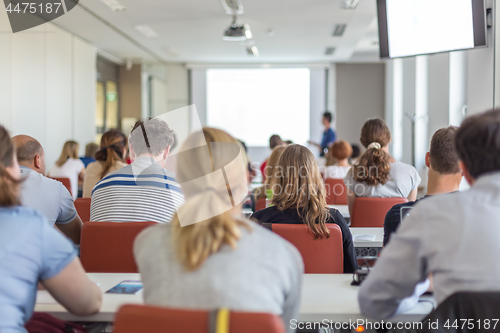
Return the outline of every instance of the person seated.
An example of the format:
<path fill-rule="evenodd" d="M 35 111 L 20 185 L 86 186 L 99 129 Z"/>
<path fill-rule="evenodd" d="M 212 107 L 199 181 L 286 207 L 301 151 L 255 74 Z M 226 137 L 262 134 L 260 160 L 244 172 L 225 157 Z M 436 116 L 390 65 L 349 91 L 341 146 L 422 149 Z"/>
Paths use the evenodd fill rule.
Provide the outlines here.
<path fill-rule="evenodd" d="M 264 312 L 282 316 L 286 328 L 291 319 L 297 318 L 300 303 L 301 287 L 304 268 L 301 256 L 297 249 L 279 236 L 242 217 L 242 201 L 247 196 L 246 163 L 243 152 L 235 139 L 224 131 L 212 128 L 204 129 L 189 136 L 181 150 L 189 152 L 178 155 L 178 177 L 187 201 L 178 211 L 171 223 L 158 225 L 145 229 L 135 240 L 134 253 L 144 287 L 144 300 L 146 304 L 188 309 L 212 310 L 223 308 L 238 311 Z"/>
<path fill-rule="evenodd" d="M 358 159 L 361 154 L 361 153 L 360 149 L 358 145 L 354 143 L 351 144 L 352 149 L 352 153 L 349 159 L 349 164 L 352 165 L 356 164 Z"/>
<path fill-rule="evenodd" d="M 308 141 L 308 143 L 314 145 L 320 149 L 320 157 L 324 157 L 326 153 L 328 148 L 336 141 L 336 135 L 335 131 L 331 128 L 331 124 L 333 120 L 333 116 L 331 112 L 327 111 L 323 113 L 321 122 L 324 128 L 321 144 L 312 141 Z"/>
<path fill-rule="evenodd" d="M 14 146 L 6 129 L 0 125 L 0 278 L 1 282 L 0 287 L 0 332 L 26 332 L 24 325 L 30 318 L 34 309 L 37 293 L 37 286 L 39 282 L 58 302 L 74 315 L 83 316 L 91 315 L 99 311 L 102 299 L 101 289 L 87 277 L 77 256 L 75 248 L 61 233 L 51 226 L 43 216 L 31 208 L 21 206 L 19 195 L 19 185 L 22 181 L 20 169 L 18 165 Z"/>
<path fill-rule="evenodd" d="M 76 244 L 80 244 L 80 238 L 82 222 L 75 208 L 72 196 L 67 189 L 61 182 L 48 178 L 44 176 L 46 167 L 44 150 L 40 143 L 35 139 L 29 136 L 23 135 L 19 135 L 12 138 L 14 144 L 22 178 L 22 182 L 20 186 L 20 197 L 22 205 L 28 207 L 35 209 L 45 217 L 50 226 L 55 226 Z"/>
<path fill-rule="evenodd" d="M 113 172 L 127 165 L 124 161 L 127 153 L 127 138 L 124 134 L 117 130 L 113 129 L 103 134 L 101 138 L 100 150 L 95 155 L 96 161 L 88 165 L 83 185 L 83 198 L 91 198 L 91 193 L 96 184 L 109 173 Z"/>
<path fill-rule="evenodd" d="M 326 202 L 326 190 L 313 154 L 309 149 L 303 146 L 294 144 L 286 147 L 280 157 L 274 172 L 275 174 L 271 186 L 273 193 L 272 206 L 254 213 L 251 217 L 262 223 L 307 224 L 316 239 L 328 238 L 330 234 L 324 223 L 336 223 L 342 231 L 344 264 L 344 273 L 354 273 L 358 267 L 351 233 L 341 213 L 337 209 L 329 208 Z"/>
<path fill-rule="evenodd" d="M 500 273 L 500 266 L 495 264 L 498 260 L 500 225 L 497 220 L 500 214 L 500 108 L 471 116 L 465 119 L 456 133 L 454 143 L 464 177 L 471 186 L 470 190 L 430 197 L 417 203 L 391 239 L 360 288 L 358 298 L 360 308 L 363 315 L 377 319 L 385 319 L 397 314 L 402 300 L 412 294 L 416 285 L 426 279 L 430 273 L 433 277 L 434 297 L 438 305 L 456 292 L 465 291 L 500 291 L 498 280 Z"/>
<path fill-rule="evenodd" d="M 275 134 L 270 137 L 269 142 L 269 146 L 272 152 L 277 146 L 284 146 L 285 144 L 283 140 L 282 140 L 280 136 Z M 266 159 L 261 165 L 260 169 L 262 176 L 262 183 L 266 183 L 266 177 L 265 170 L 267 165 L 268 159 Z"/>
<path fill-rule="evenodd" d="M 335 161 L 332 165 L 328 165 L 325 169 L 324 178 L 344 179 L 347 174 L 351 168 L 351 166 L 348 161 L 352 153 L 352 148 L 349 143 L 343 140 L 335 141 L 332 146 L 328 150 L 328 154 L 331 159 Z"/>
<path fill-rule="evenodd" d="M 270 185 L 274 177 L 275 169 L 278 162 L 279 158 L 286 147 L 284 146 L 277 146 L 272 152 L 267 162 L 266 169 L 265 167 L 264 173 L 266 181 L 265 181 L 264 185 L 260 187 L 253 190 L 251 198 L 252 200 L 252 206 L 254 213 L 256 210 L 256 204 L 259 199 L 267 199 L 267 190 L 272 188 Z"/>
<path fill-rule="evenodd" d="M 183 202 L 184 198 L 178 183 L 175 179 L 175 174 L 165 169 L 166 162 L 173 142 L 173 132 L 164 120 L 154 118 L 145 122 L 139 121 L 135 124 L 129 138 L 129 150 L 133 163 L 109 174 L 96 184 L 91 195 L 91 221 L 102 222 L 136 222 L 151 221 L 159 223 L 170 222 L 177 209 Z"/>
<path fill-rule="evenodd" d="M 85 175 L 85 166 L 82 161 L 78 158 L 79 144 L 76 142 L 72 140 L 65 142 L 60 157 L 50 170 L 49 169 L 48 176 L 50 177 L 67 178 L 70 180 L 71 188 L 71 193 L 74 201 L 78 196 L 78 186 L 79 180 L 83 180 Z"/>
<path fill-rule="evenodd" d="M 355 197 L 373 197 L 390 198 L 397 197 L 406 198 L 410 201 L 415 201 L 417 196 L 417 192 L 421 179 L 416 169 L 410 165 L 395 161 L 389 153 L 388 146 L 391 140 L 391 134 L 389 129 L 384 121 L 378 118 L 374 118 L 365 122 L 361 132 L 361 136 L 360 141 L 367 149 L 343 180 L 347 188 L 347 192 L 349 211 L 351 215 Z"/>
<path fill-rule="evenodd" d="M 99 149 L 99 145 L 93 142 L 89 142 L 85 147 L 85 156 L 79 158 L 84 164 L 86 169 L 90 163 L 96 162 L 95 155 Z"/>
<path fill-rule="evenodd" d="M 440 194 L 458 191 L 462 180 L 462 173 L 459 167 L 458 157 L 454 148 L 454 137 L 459 127 L 450 126 L 448 127 L 439 129 L 434 134 L 431 140 L 430 151 L 426 153 L 425 160 L 425 165 L 429 168 L 428 175 L 427 193 L 424 198 Z M 384 225 L 384 247 L 389 242 L 391 234 L 395 232 L 401 223 L 401 209 L 404 207 L 413 207 L 419 200 L 393 206 L 386 215 Z"/>

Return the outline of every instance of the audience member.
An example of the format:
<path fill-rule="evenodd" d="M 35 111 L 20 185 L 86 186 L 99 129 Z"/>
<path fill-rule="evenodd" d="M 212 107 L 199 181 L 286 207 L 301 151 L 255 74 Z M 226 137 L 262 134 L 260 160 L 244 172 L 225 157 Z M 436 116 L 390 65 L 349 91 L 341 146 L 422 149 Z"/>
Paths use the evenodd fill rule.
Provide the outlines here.
<path fill-rule="evenodd" d="M 85 156 L 79 158 L 84 164 L 86 169 L 90 163 L 91 163 L 96 161 L 95 156 L 95 155 L 99 149 L 99 145 L 93 142 L 86 144 L 85 151 Z"/>
<path fill-rule="evenodd" d="M 135 124 L 129 138 L 129 146 L 130 155 L 134 162 L 104 177 L 94 188 L 91 195 L 91 221 L 104 222 L 127 222 L 150 221 L 161 223 L 170 222 L 176 210 L 183 202 L 183 195 L 178 184 L 175 179 L 175 174 L 165 169 L 165 165 L 173 140 L 173 132 L 169 127 L 166 122 L 160 119 L 154 118 L 145 122 L 139 121 Z"/>
<path fill-rule="evenodd" d="M 332 165 L 328 165 L 325 169 L 324 177 L 327 178 L 344 179 L 347 174 L 351 168 L 348 160 L 352 153 L 352 148 L 349 143 L 343 140 L 340 140 L 333 143 L 331 147 L 328 150 L 328 155 L 336 162 Z"/>
<path fill-rule="evenodd" d="M 0 332 L 25 332 L 24 325 L 30 318 L 34 309 L 38 282 L 62 305 L 70 312 L 79 316 L 91 315 L 99 311 L 102 297 L 100 288 L 88 279 L 82 267 L 72 244 L 50 225 L 44 217 L 31 208 L 21 206 L 19 197 L 20 171 L 17 161 L 14 146 L 6 129 L 0 125 L 0 266 L 0 302 L 1 306 L 0 317 Z"/>
<path fill-rule="evenodd" d="M 51 177 L 69 178 L 71 185 L 71 193 L 74 201 L 78 196 L 78 184 L 79 180 L 83 180 L 85 175 L 85 166 L 82 161 L 78 158 L 79 144 L 76 142 L 71 140 L 66 142 L 65 141 L 60 157 L 54 165 L 50 170 L 48 174 Z"/>
<path fill-rule="evenodd" d="M 454 138 L 458 128 L 450 125 L 449 127 L 440 129 L 435 132 L 431 140 L 430 151 L 426 153 L 425 159 L 425 163 L 428 168 L 428 178 L 427 193 L 424 198 L 440 194 L 458 191 L 462 178 L 462 173 L 459 167 L 458 157 L 454 148 Z M 401 209 L 404 207 L 413 207 L 419 200 L 396 205 L 386 214 L 384 225 L 384 245 L 387 245 L 391 235 L 396 231 L 401 222 Z"/>
<path fill-rule="evenodd" d="M 287 146 L 277 146 L 272 152 L 267 162 L 266 167 L 264 171 L 265 178 L 266 180 L 263 186 L 260 187 L 253 190 L 252 195 L 252 206 L 254 213 L 256 210 L 256 204 L 259 199 L 267 199 L 267 190 L 271 188 L 270 184 L 274 177 L 275 172 L 275 168 L 282 153 Z"/>
<path fill-rule="evenodd" d="M 251 216 L 262 223 L 307 224 L 316 239 L 328 238 L 330 234 L 324 223 L 336 223 L 341 229 L 342 233 L 344 256 L 344 273 L 353 273 L 357 268 L 357 261 L 353 244 L 352 236 L 346 222 L 340 212 L 335 209 L 329 209 L 326 203 L 326 190 L 313 154 L 306 147 L 299 145 L 290 145 L 284 149 L 275 168 L 275 174 L 271 186 L 274 194 L 271 207 L 258 211 Z"/>
<path fill-rule="evenodd" d="M 178 158 L 178 177 L 187 202 L 180 208 L 171 223 L 148 228 L 139 235 L 135 241 L 134 252 L 144 286 L 144 299 L 147 304 L 179 308 L 212 310 L 222 308 L 239 311 L 266 312 L 282 316 L 288 332 L 292 332 L 288 323 L 298 315 L 303 265 L 299 252 L 287 241 L 252 222 L 241 217 L 242 213 L 239 194 L 247 194 L 245 175 L 237 165 L 227 168 L 241 150 L 235 139 L 225 132 L 211 128 L 204 128 L 202 132 L 193 133 L 183 145 L 187 147 L 200 147 L 191 150 L 189 154 L 180 154 Z M 221 178 L 211 176 L 214 172 L 213 166 L 225 166 L 226 181 L 218 182 Z M 212 215 L 213 207 L 232 207 L 231 200 L 237 205 L 230 210 Z M 223 149 L 202 147 L 205 141 L 210 145 L 223 143 Z M 198 222 L 200 215 L 213 217 Z M 231 185 L 230 196 L 226 182 Z"/>
<path fill-rule="evenodd" d="M 352 153 L 350 158 L 349 159 L 349 164 L 352 165 L 356 164 L 358 159 L 361 154 L 361 151 L 358 145 L 354 143 L 355 144 L 351 144 L 352 149 Z"/>
<path fill-rule="evenodd" d="M 275 147 L 285 145 L 285 144 L 279 135 L 274 134 L 274 135 L 271 136 L 269 140 L 269 146 L 271 150 L 274 150 Z M 267 164 L 268 159 L 266 159 L 261 165 L 260 169 L 262 176 L 262 183 L 265 183 L 266 179 L 265 173 L 265 169 Z"/>
<path fill-rule="evenodd" d="M 124 161 L 127 150 L 127 138 L 124 134 L 117 130 L 113 129 L 104 133 L 101 139 L 100 150 L 96 153 L 95 157 L 97 161 L 89 164 L 87 168 L 83 186 L 83 198 L 90 198 L 92 190 L 97 183 L 109 173 L 113 172 L 127 165 Z"/>
<path fill-rule="evenodd" d="M 321 143 L 319 144 L 312 141 L 308 141 L 308 143 L 312 144 L 320 149 L 320 157 L 324 157 L 327 150 L 336 140 L 336 135 L 335 131 L 331 128 L 331 124 L 333 120 L 333 116 L 331 112 L 327 111 L 323 113 L 322 120 L 322 125 L 324 126 L 324 130 Z"/>
<path fill-rule="evenodd" d="M 45 217 L 51 226 L 55 226 L 76 244 L 80 244 L 80 237 L 82 222 L 75 208 L 72 196 L 62 183 L 44 176 L 46 167 L 44 150 L 40 143 L 34 138 L 24 135 L 19 135 L 11 138 L 16 148 L 17 160 L 20 166 L 20 170 L 23 181 L 20 186 L 20 198 L 23 206 L 29 207 L 35 209 Z"/>
<path fill-rule="evenodd" d="M 455 146 L 460 162 L 460 166 L 467 181 L 471 186 L 470 190 L 431 197 L 416 204 L 409 215 L 394 234 L 367 278 L 361 286 L 359 294 L 359 305 L 363 315 L 378 319 L 387 318 L 397 314 L 402 299 L 412 294 L 416 285 L 432 273 L 433 279 L 435 300 L 439 304 L 456 292 L 465 291 L 500 291 L 498 277 L 500 273 L 500 267 L 496 264 L 500 250 L 498 239 L 500 232 L 500 225 L 497 221 L 500 214 L 500 109 L 474 115 L 465 119 L 455 135 Z"/>
<path fill-rule="evenodd" d="M 380 197 L 384 198 L 397 197 L 408 198 L 409 202 L 416 200 L 418 186 L 422 180 L 414 167 L 394 160 L 389 154 L 388 145 L 391 140 L 391 133 L 384 121 L 378 118 L 374 118 L 367 121 L 362 128 L 360 141 L 367 149 L 344 179 L 346 185 L 348 190 L 348 200 L 349 210 L 351 211 L 356 197 Z"/>

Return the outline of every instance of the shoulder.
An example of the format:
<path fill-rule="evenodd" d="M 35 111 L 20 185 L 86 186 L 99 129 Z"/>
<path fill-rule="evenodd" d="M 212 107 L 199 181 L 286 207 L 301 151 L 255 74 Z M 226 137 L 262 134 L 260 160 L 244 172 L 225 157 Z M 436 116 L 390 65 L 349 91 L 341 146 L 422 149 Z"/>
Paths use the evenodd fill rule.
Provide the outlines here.
<path fill-rule="evenodd" d="M 411 165 L 398 161 L 390 163 L 390 165 L 391 169 L 396 170 L 402 172 L 406 172 L 417 173 L 417 170 Z"/>
<path fill-rule="evenodd" d="M 278 210 L 276 206 L 272 206 L 258 211 L 254 213 L 251 217 L 252 218 L 256 219 L 260 222 L 268 222 L 268 218 Z"/>
<path fill-rule="evenodd" d="M 35 209 L 23 206 L 16 206 L 18 207 L 9 208 L 8 214 L 15 218 L 22 219 L 23 225 L 28 226 L 25 230 L 35 230 L 31 227 L 38 225 L 41 226 L 48 225 L 46 218 Z"/>
<path fill-rule="evenodd" d="M 102 163 L 99 161 L 96 161 L 89 163 L 86 168 L 86 170 L 91 172 L 92 171 L 97 171 L 102 169 Z"/>

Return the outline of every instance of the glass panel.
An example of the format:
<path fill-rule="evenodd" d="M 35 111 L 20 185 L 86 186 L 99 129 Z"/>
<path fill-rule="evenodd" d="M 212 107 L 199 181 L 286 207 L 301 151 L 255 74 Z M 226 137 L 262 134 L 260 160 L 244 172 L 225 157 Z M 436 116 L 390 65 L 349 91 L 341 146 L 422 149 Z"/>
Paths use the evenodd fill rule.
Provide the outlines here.
<path fill-rule="evenodd" d="M 100 142 L 100 138 L 104 130 L 105 107 L 105 87 L 103 82 L 98 81 L 96 87 L 96 116 L 95 120 L 96 130 L 97 135 L 96 136 L 96 142 Z"/>
<path fill-rule="evenodd" d="M 118 128 L 119 124 L 118 122 L 119 118 L 118 111 L 118 96 L 117 83 L 113 81 L 107 81 L 106 84 L 106 130 Z"/>

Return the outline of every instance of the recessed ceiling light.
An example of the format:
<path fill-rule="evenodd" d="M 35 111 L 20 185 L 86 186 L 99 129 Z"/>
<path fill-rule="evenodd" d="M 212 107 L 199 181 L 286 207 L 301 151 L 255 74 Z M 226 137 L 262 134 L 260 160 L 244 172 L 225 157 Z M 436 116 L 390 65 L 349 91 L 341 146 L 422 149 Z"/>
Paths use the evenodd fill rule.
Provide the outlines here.
<path fill-rule="evenodd" d="M 240 0 L 221 0 L 221 2 L 226 12 L 226 14 L 233 15 L 239 15 L 244 13 L 244 10 Z"/>
<path fill-rule="evenodd" d="M 336 24 L 333 31 L 332 35 L 336 37 L 341 37 L 344 33 L 347 26 L 347 24 Z"/>
<path fill-rule="evenodd" d="M 158 36 L 158 35 L 152 28 L 147 25 L 134 25 L 135 29 L 139 31 L 141 33 L 146 37 L 150 39 L 157 38 Z"/>
<path fill-rule="evenodd" d="M 168 46 L 166 47 L 162 47 L 163 51 L 167 54 L 172 57 L 177 57 L 179 56 L 179 52 L 173 47 Z"/>
<path fill-rule="evenodd" d="M 128 8 L 123 5 L 123 4 L 116 0 L 100 0 L 103 4 L 110 8 L 113 12 L 117 12 L 124 11 Z"/>
<path fill-rule="evenodd" d="M 257 48 L 255 45 L 253 46 L 246 47 L 246 52 L 247 54 L 255 57 L 259 57 L 259 53 Z"/>
<path fill-rule="evenodd" d="M 348 10 L 356 9 L 357 6 L 359 2 L 359 0 L 343 0 L 342 8 L 345 9 L 350 9 Z"/>
<path fill-rule="evenodd" d="M 333 55 L 333 52 L 334 54 L 336 48 L 334 47 L 327 47 L 325 50 L 325 55 L 330 56 L 328 55 Z"/>

